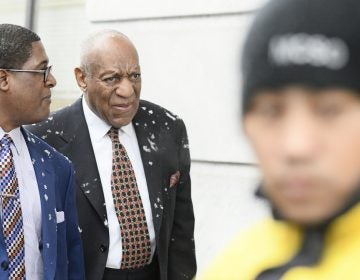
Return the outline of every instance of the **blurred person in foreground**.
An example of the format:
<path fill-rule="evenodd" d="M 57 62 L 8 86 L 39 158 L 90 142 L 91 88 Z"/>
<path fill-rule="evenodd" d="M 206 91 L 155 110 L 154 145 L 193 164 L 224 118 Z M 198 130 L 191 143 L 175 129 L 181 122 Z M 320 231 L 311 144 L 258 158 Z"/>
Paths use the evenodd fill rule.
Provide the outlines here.
<path fill-rule="evenodd" d="M 270 202 L 274 218 L 261 222 L 234 240 L 200 279 L 217 279 L 266 280 L 279 279 L 290 280 L 297 279 L 316 280 L 360 279 L 360 80 L 360 2 L 355 0 L 275 0 L 270 2 L 258 13 L 247 37 L 243 54 L 243 73 L 244 77 L 243 100 L 243 121 L 246 133 L 256 153 L 263 176 L 259 194 Z"/>
<path fill-rule="evenodd" d="M 50 71 L 49 60 L 39 36 L 30 30 L 17 25 L 7 24 L 0 24 L 0 208 L 1 226 L 0 235 L 0 279 L 20 280 L 25 279 L 33 280 L 52 279 L 64 280 L 68 279 L 77 280 L 84 279 L 83 256 L 80 235 L 78 229 L 76 208 L 75 204 L 74 171 L 70 162 L 46 143 L 35 136 L 25 129 L 23 125 L 41 121 L 48 117 L 51 100 L 51 90 L 57 83 Z"/>
<path fill-rule="evenodd" d="M 77 182 L 77 205 L 79 213 L 79 222 L 84 248 L 86 279 L 90 280 L 111 279 L 117 280 L 126 279 L 158 279 L 165 280 L 190 279 L 195 275 L 196 267 L 193 235 L 194 231 L 194 219 L 190 185 L 190 157 L 185 125 L 182 120 L 162 107 L 140 99 L 141 83 L 141 73 L 138 54 L 134 45 L 126 36 L 116 30 L 104 30 L 92 34 L 85 40 L 82 49 L 80 66 L 75 69 L 75 76 L 78 84 L 84 95 L 71 105 L 54 113 L 48 120 L 30 128 L 35 133 L 68 157 L 74 162 Z"/>

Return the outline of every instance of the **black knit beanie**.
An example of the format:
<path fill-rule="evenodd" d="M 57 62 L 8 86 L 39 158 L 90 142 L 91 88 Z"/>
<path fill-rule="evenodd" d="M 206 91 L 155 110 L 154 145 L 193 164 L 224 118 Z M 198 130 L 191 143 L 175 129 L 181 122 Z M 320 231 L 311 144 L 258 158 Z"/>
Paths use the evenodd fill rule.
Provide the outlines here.
<path fill-rule="evenodd" d="M 297 85 L 318 88 L 327 88 L 334 87 L 351 89 L 360 93 L 360 0 L 271 0 L 257 14 L 246 38 L 242 58 L 243 86 L 243 94 L 242 98 L 243 112 L 248 108 L 249 102 L 256 92 L 263 89 L 274 89 L 283 87 L 287 85 Z"/>

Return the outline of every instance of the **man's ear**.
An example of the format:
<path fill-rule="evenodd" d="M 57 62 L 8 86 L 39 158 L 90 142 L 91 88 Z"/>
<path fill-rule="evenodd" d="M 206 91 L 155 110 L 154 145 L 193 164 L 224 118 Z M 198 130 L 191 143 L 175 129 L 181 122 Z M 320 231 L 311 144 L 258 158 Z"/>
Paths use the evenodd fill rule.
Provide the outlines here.
<path fill-rule="evenodd" d="M 85 72 L 81 69 L 78 67 L 77 66 L 74 70 L 75 77 L 78 85 L 83 92 L 86 92 L 87 85 L 85 80 L 86 76 Z"/>
<path fill-rule="evenodd" d="M 6 71 L 4 70 L 0 70 L 0 91 L 8 91 L 9 89 L 9 84 L 8 75 Z"/>

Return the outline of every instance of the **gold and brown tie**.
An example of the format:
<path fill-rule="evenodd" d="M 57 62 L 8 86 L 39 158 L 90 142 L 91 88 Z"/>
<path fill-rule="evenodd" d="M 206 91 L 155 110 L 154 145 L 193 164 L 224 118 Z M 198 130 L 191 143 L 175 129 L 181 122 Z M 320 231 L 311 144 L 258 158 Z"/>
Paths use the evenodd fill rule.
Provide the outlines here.
<path fill-rule="evenodd" d="M 117 128 L 112 127 L 109 131 L 108 134 L 112 142 L 112 168 L 111 185 L 112 193 L 116 214 L 121 228 L 122 244 L 122 258 L 121 269 L 138 268 L 143 266 L 149 263 L 151 255 L 150 239 L 144 210 L 140 194 L 138 188 L 134 171 L 126 150 L 119 140 Z"/>
<path fill-rule="evenodd" d="M 14 163 L 13 162 L 13 157 L 10 146 L 12 140 L 8 134 L 5 134 L 0 142 L 1 146 L 0 155 L 0 180 L 2 203 L 2 215 L 3 231 L 9 262 L 9 280 L 15 280 L 25 279 L 25 259 L 24 238 L 22 214 L 19 193 L 18 181 L 16 176 Z"/>

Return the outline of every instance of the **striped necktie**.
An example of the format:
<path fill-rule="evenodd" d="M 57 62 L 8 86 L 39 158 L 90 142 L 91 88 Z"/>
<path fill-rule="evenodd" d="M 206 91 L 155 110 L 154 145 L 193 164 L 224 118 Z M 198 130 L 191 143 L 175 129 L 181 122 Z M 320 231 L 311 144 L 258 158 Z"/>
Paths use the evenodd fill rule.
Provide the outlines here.
<path fill-rule="evenodd" d="M 24 238 L 22 214 L 19 193 L 18 182 L 13 161 L 13 156 L 10 147 L 12 140 L 8 134 L 5 134 L 0 142 L 1 146 L 0 155 L 0 182 L 1 190 L 2 212 L 2 219 L 3 233 L 5 240 L 6 249 L 9 261 L 9 279 L 14 280 L 25 279 L 25 259 Z"/>

